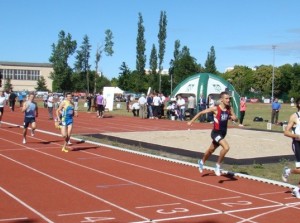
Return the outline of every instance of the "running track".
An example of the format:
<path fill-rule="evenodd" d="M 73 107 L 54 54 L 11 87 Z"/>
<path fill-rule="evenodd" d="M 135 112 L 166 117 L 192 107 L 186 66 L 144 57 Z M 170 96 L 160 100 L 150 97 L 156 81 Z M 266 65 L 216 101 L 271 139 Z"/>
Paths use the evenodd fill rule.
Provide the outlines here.
<path fill-rule="evenodd" d="M 34 137 L 28 136 L 26 145 L 22 145 L 22 128 L 15 126 L 22 124 L 23 115 L 19 112 L 10 112 L 5 108 L 3 123 L 0 129 L 0 222 L 57 222 L 72 223 L 81 222 L 85 223 L 94 222 L 177 222 L 228 223 L 235 222 L 268 223 L 299 222 L 300 210 L 300 200 L 291 196 L 289 185 L 280 186 L 238 176 L 226 176 L 216 177 L 212 171 L 207 170 L 200 174 L 195 165 L 132 152 L 91 142 L 82 142 L 73 140 L 74 151 L 67 153 L 61 152 L 62 138 L 58 136 L 52 120 L 48 120 L 46 111 L 41 108 L 38 123 L 39 130 Z M 186 129 L 185 123 L 162 120 L 143 120 L 131 117 L 113 117 L 101 119 L 96 119 L 94 114 L 81 113 L 75 121 L 75 134 L 117 131 L 145 131 Z M 200 124 L 193 127 L 200 128 Z"/>

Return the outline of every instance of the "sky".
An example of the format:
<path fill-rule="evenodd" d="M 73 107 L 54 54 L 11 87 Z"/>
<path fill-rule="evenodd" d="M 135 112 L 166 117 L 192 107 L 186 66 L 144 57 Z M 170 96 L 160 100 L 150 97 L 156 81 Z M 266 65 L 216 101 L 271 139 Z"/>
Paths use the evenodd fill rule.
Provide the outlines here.
<path fill-rule="evenodd" d="M 300 62 L 300 0 L 294 0 L 194 0 L 25 0 L 0 0 L 1 13 L 0 26 L 0 61 L 48 63 L 52 52 L 52 44 L 58 42 L 58 35 L 61 30 L 71 34 L 79 47 L 82 43 L 84 35 L 88 36 L 92 47 L 90 61 L 91 69 L 95 69 L 95 57 L 96 47 L 104 44 L 105 36 L 105 30 L 110 29 L 114 37 L 113 56 L 109 57 L 103 54 L 99 66 L 102 73 L 109 79 L 119 76 L 121 63 L 125 62 L 131 71 L 136 69 L 136 45 L 138 18 L 138 14 L 141 13 L 144 21 L 146 46 L 146 68 L 149 68 L 149 59 L 153 43 L 158 50 L 158 42 L 159 20 L 161 11 L 165 11 L 167 16 L 167 29 L 166 50 L 164 59 L 163 68 L 168 70 L 170 61 L 173 57 L 175 40 L 180 40 L 181 47 L 187 46 L 198 64 L 204 65 L 211 46 L 215 47 L 217 71 L 224 72 L 226 68 L 241 65 L 251 67 L 262 65 L 271 65 L 280 66 L 287 63 L 292 64 Z M 69 60 L 71 68 L 74 64 L 75 53 Z"/>

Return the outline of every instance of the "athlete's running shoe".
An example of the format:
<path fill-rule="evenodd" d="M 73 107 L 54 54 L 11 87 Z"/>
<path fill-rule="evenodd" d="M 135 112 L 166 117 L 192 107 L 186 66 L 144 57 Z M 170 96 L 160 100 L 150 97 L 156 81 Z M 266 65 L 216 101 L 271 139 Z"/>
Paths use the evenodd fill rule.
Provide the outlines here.
<path fill-rule="evenodd" d="M 62 152 L 69 152 L 69 151 L 66 147 L 62 147 Z"/>
<path fill-rule="evenodd" d="M 68 141 L 67 145 L 72 145 L 71 141 Z"/>
<path fill-rule="evenodd" d="M 35 134 L 35 130 L 32 129 L 31 132 L 31 136 L 34 136 Z"/>
<path fill-rule="evenodd" d="M 203 171 L 204 165 L 202 160 L 198 160 L 198 163 L 199 167 L 198 168 L 200 173 L 204 172 Z"/>
<path fill-rule="evenodd" d="M 217 163 L 215 168 L 214 171 L 216 175 L 216 176 L 220 176 L 221 174 L 220 167 L 219 163 L 218 165 Z"/>
<path fill-rule="evenodd" d="M 300 199 L 300 191 L 299 193 L 300 188 L 298 187 L 297 187 L 292 190 L 292 194 L 297 198 Z"/>
<path fill-rule="evenodd" d="M 282 180 L 285 182 L 289 181 L 288 180 L 289 175 L 290 173 L 290 169 L 288 167 L 284 167 L 282 174 Z"/>
<path fill-rule="evenodd" d="M 22 143 L 25 144 L 26 144 L 26 139 L 24 137 Z"/>

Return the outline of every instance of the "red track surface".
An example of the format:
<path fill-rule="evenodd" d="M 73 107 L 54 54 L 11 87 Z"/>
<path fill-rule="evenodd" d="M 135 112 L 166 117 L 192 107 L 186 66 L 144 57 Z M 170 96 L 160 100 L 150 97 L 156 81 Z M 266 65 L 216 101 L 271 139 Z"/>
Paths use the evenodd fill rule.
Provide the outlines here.
<path fill-rule="evenodd" d="M 21 128 L 11 126 L 3 123 L 0 129 L 0 206 L 0 222 L 140 222 L 204 222 L 209 223 L 253 222 L 266 223 L 299 222 L 300 210 L 300 201 L 290 195 L 290 189 L 278 186 L 238 177 L 231 178 L 226 176 L 217 177 L 209 170 L 200 175 L 197 168 L 191 166 L 121 151 L 88 143 L 74 142 L 73 148 L 77 151 L 66 153 L 61 152 L 62 138 L 54 135 L 37 131 L 35 137 L 28 136 L 27 144 L 22 144 Z M 75 119 L 75 133 L 98 133 L 112 131 L 145 131 L 186 129 L 185 123 L 162 120 L 143 120 L 131 117 L 116 117 L 97 119 L 94 114 L 80 113 L 79 117 Z M 37 129 L 57 133 L 53 121 L 48 120 L 46 111 L 41 109 Z M 9 112 L 6 107 L 3 122 L 22 124 L 23 115 L 19 112 Z M 200 128 L 199 124 L 192 128 Z"/>

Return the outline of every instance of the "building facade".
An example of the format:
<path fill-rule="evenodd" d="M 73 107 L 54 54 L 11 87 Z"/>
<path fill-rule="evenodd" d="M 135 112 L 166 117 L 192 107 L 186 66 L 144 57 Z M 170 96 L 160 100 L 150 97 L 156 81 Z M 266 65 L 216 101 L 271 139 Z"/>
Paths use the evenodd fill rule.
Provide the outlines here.
<path fill-rule="evenodd" d="M 12 87 L 14 91 L 34 91 L 37 86 L 37 81 L 43 76 L 46 81 L 46 85 L 49 90 L 52 91 L 52 81 L 50 78 L 50 73 L 53 72 L 52 64 L 48 63 L 36 63 L 16 62 L 12 62 L 0 61 L 0 72 L 2 72 L 3 79 L 2 80 L 2 85 L 1 90 L 5 90 L 4 86 L 8 77 L 11 81 Z"/>

